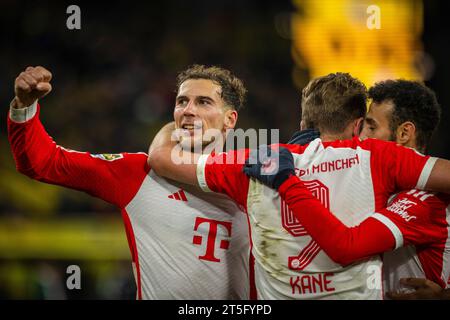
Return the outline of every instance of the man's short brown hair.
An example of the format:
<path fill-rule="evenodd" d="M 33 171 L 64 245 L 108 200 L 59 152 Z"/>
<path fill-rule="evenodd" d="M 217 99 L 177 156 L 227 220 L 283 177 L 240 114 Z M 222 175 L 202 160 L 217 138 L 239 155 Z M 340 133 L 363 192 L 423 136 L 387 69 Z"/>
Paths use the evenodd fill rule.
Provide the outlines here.
<path fill-rule="evenodd" d="M 317 129 L 322 132 L 335 134 L 342 133 L 350 122 L 359 118 L 364 117 L 367 111 L 367 107 L 366 103 L 367 97 L 367 89 L 363 83 L 349 74 L 337 72 L 311 80 L 307 86 L 302 90 L 302 120 L 306 128 Z"/>
<path fill-rule="evenodd" d="M 226 105 L 238 111 L 244 106 L 247 91 L 242 81 L 230 72 L 229 70 L 215 66 L 196 65 L 191 66 L 187 69 L 179 73 L 177 77 L 177 92 L 183 82 L 192 79 L 206 79 L 212 81 L 221 87 L 221 97 L 224 101 Z"/>

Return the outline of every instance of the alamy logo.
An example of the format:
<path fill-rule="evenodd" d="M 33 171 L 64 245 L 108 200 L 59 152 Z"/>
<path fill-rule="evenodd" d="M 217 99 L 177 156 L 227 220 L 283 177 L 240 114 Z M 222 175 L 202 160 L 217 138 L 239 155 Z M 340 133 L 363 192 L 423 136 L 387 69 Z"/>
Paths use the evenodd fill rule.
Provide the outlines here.
<path fill-rule="evenodd" d="M 215 256 L 215 249 L 218 229 L 219 227 L 225 230 L 228 236 L 231 237 L 232 222 L 221 221 L 200 217 L 196 217 L 194 228 L 194 231 L 197 231 L 200 225 L 205 224 L 209 225 L 208 235 L 206 241 L 206 250 L 203 256 L 199 256 L 199 259 L 215 262 L 220 262 L 220 259 Z M 193 240 L 193 245 L 202 245 L 204 239 L 202 235 L 194 235 Z M 227 250 L 230 244 L 229 240 L 221 239 L 219 245 L 220 249 Z"/>
<path fill-rule="evenodd" d="M 79 6 L 75 5 L 71 5 L 67 7 L 66 12 L 66 13 L 71 15 L 66 19 L 66 25 L 69 30 L 80 30 L 81 28 L 81 10 Z"/>
<path fill-rule="evenodd" d="M 382 288 L 382 270 L 380 266 L 378 265 L 373 265 L 371 264 L 367 266 L 366 272 L 368 276 L 367 275 L 366 284 L 368 289 L 373 290 L 381 290 Z"/>
<path fill-rule="evenodd" d="M 202 121 L 194 121 L 194 128 L 193 132 L 180 128 L 175 129 L 171 135 L 171 141 L 177 142 L 171 151 L 171 160 L 175 165 L 184 164 L 198 164 L 201 156 L 213 154 L 218 155 L 222 154 L 224 150 L 224 145 L 226 151 L 245 149 L 255 150 L 261 145 L 268 145 L 270 140 L 271 145 L 279 145 L 279 129 L 273 129 L 269 130 L 265 129 L 258 130 L 254 129 L 242 130 L 244 129 L 227 129 L 225 135 L 221 129 L 210 128 L 203 131 Z M 214 163 L 239 164 L 244 164 L 247 160 L 244 153 L 237 153 L 236 158 L 227 155 L 224 159 L 218 158 L 214 159 Z M 262 161 L 267 158 L 263 152 L 257 154 L 254 158 L 248 158 L 249 164 L 256 164 L 258 159 Z M 270 158 L 276 163 L 278 163 L 278 152 L 277 155 Z"/>
<path fill-rule="evenodd" d="M 366 11 L 369 16 L 367 19 L 366 24 L 367 28 L 371 30 L 376 29 L 381 29 L 381 10 L 379 6 L 375 5 L 371 5 L 367 7 Z"/>
<path fill-rule="evenodd" d="M 66 287 L 70 290 L 76 289 L 79 290 L 81 289 L 81 270 L 79 266 L 77 265 L 71 265 L 67 267 L 66 272 L 69 275 L 66 281 Z"/>

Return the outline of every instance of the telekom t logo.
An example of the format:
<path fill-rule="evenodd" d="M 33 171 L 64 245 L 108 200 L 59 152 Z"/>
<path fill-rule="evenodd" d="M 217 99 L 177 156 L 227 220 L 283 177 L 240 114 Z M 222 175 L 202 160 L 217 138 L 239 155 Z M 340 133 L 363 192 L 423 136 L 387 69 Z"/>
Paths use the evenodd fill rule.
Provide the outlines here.
<path fill-rule="evenodd" d="M 209 224 L 209 230 L 207 239 L 206 250 L 205 254 L 203 256 L 199 256 L 199 259 L 206 260 L 214 262 L 220 262 L 220 259 L 216 258 L 214 254 L 215 252 L 215 245 L 217 236 L 218 226 L 224 227 L 227 232 L 228 236 L 231 236 L 232 223 L 230 222 L 214 220 L 201 217 L 196 217 L 194 228 L 194 231 L 197 231 L 199 226 L 204 223 Z M 201 235 L 194 235 L 193 240 L 193 245 L 201 245 L 203 238 Z M 230 244 L 228 240 L 220 240 L 220 248 L 226 250 L 228 249 Z"/>

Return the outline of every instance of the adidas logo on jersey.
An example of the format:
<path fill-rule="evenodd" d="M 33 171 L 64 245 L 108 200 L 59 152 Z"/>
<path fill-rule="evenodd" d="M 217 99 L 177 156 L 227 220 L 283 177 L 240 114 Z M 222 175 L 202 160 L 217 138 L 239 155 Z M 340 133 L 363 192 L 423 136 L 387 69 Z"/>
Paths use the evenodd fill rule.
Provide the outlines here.
<path fill-rule="evenodd" d="M 168 196 L 168 198 L 176 200 L 185 201 L 187 202 L 188 201 L 183 189 L 180 189 L 180 190 Z"/>

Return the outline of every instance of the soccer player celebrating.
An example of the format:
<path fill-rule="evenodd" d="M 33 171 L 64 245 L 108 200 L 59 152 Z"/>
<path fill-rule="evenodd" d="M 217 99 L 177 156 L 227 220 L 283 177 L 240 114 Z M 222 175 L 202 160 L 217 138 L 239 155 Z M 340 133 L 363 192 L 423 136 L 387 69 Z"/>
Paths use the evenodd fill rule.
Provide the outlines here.
<path fill-rule="evenodd" d="M 11 104 L 8 120 L 9 139 L 18 171 L 34 179 L 83 191 L 116 205 L 121 209 L 130 247 L 137 286 L 137 298 L 142 299 L 248 299 L 250 292 L 249 261 L 249 244 L 247 218 L 234 202 L 222 195 L 214 194 L 208 195 L 191 187 L 170 181 L 157 176 L 147 163 L 147 153 L 124 153 L 108 155 L 98 155 L 70 150 L 57 145 L 46 132 L 39 118 L 40 106 L 37 102 L 51 91 L 51 73 L 43 67 L 28 67 L 15 80 L 15 97 Z M 238 109 L 243 106 L 246 90 L 241 81 L 225 69 L 196 65 L 178 74 L 177 94 L 174 116 L 177 125 L 187 133 L 183 138 L 185 143 L 200 144 L 201 151 L 203 140 L 191 138 L 195 123 L 199 122 L 204 129 L 213 128 L 224 134 L 226 129 L 232 128 L 236 125 Z"/>
<path fill-rule="evenodd" d="M 429 298 L 450 297 L 445 290 L 450 273 L 450 250 L 448 246 L 449 214 L 450 195 L 437 194 L 413 189 L 399 193 L 387 208 L 378 211 L 355 227 L 348 227 L 333 215 L 308 189 L 309 182 L 300 180 L 295 174 L 295 169 L 288 150 L 281 150 L 283 162 L 290 162 L 291 177 L 284 173 L 263 176 L 264 166 L 262 162 L 246 166 L 245 170 L 249 175 L 270 186 L 275 186 L 293 214 L 327 254 L 336 262 L 346 265 L 401 246 L 409 246 L 395 251 L 386 253 L 384 257 L 384 270 L 385 290 L 399 290 L 400 278 L 405 278 L 402 282 L 420 288 L 417 292 L 407 293 L 392 292 L 388 295 L 397 298 Z M 369 97 L 373 100 L 362 131 L 361 138 L 369 137 L 392 141 L 424 152 L 439 122 L 440 108 L 433 92 L 420 83 L 403 80 L 388 80 L 377 84 L 369 90 Z M 405 279 L 414 276 L 423 279 Z M 270 158 L 274 161 L 273 153 Z"/>
<path fill-rule="evenodd" d="M 372 212 L 384 208 L 391 194 L 403 189 L 423 188 L 441 191 L 450 190 L 450 162 L 421 155 L 410 149 L 392 143 L 371 139 L 363 141 L 354 136 L 359 132 L 359 126 L 366 112 L 366 90 L 362 83 L 348 74 L 336 73 L 312 80 L 303 91 L 302 110 L 302 127 L 319 129 L 321 136 L 306 146 L 296 145 L 279 145 L 291 151 L 286 153 L 280 152 L 277 179 L 272 179 L 271 187 L 279 188 L 281 183 L 292 174 L 292 167 L 298 168 L 298 173 L 309 182 L 309 186 L 325 205 L 347 226 L 355 226 L 370 216 Z M 237 160 L 241 157 L 249 159 L 249 150 L 242 150 L 214 155 L 203 155 L 197 165 L 185 164 L 176 166 L 169 156 L 173 145 L 168 143 L 151 152 L 149 159 L 154 169 L 161 175 L 199 186 L 204 190 L 227 194 L 245 207 L 249 215 L 253 255 L 255 259 L 255 278 L 258 297 L 264 299 L 382 299 L 381 259 L 378 255 L 351 265 L 344 266 L 332 260 L 307 231 L 295 218 L 292 212 L 276 191 L 247 176 L 243 171 L 246 166 Z"/>
<path fill-rule="evenodd" d="M 400 205 L 401 210 L 395 210 L 395 203 L 401 203 L 401 199 L 407 195 L 418 193 L 411 190 L 399 194 L 390 205 L 390 209 L 388 215 L 393 212 L 400 216 L 407 212 L 411 217 L 400 220 L 399 229 L 405 242 L 416 243 L 415 245 L 384 254 L 384 272 L 385 288 L 388 292 L 389 297 L 397 299 L 414 299 L 435 298 L 450 299 L 450 290 L 445 288 L 449 286 L 450 266 L 450 249 L 448 240 L 450 227 L 450 197 L 441 194 L 421 195 L 418 203 L 416 198 L 406 206 Z M 372 101 L 360 138 L 374 138 L 396 142 L 401 145 L 413 148 L 424 154 L 439 123 L 441 110 L 433 91 L 420 83 L 403 80 L 390 80 L 378 83 L 369 90 L 369 97 Z M 401 293 L 400 283 L 417 289 L 417 291 Z M 424 218 L 426 221 L 417 221 Z M 425 231 L 422 235 L 419 230 Z M 416 225 L 423 222 L 423 225 Z"/>

